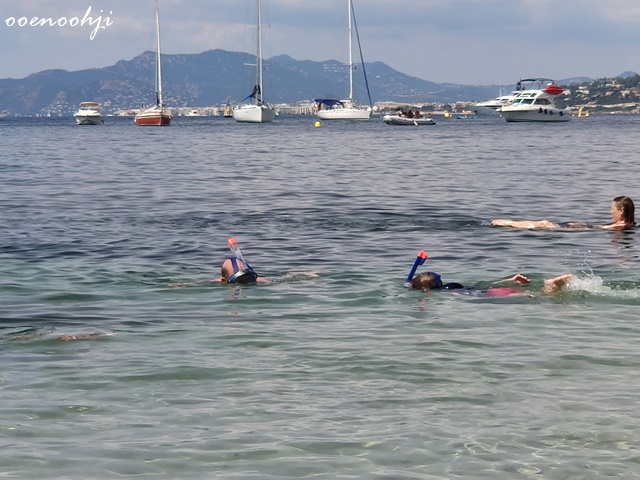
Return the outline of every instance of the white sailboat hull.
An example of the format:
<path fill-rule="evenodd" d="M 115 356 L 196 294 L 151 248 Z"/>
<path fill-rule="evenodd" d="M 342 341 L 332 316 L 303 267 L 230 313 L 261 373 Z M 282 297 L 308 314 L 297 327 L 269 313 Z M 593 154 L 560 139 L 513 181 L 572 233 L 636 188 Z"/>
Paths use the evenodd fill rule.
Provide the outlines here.
<path fill-rule="evenodd" d="M 334 109 L 322 109 L 318 111 L 316 115 L 319 119 L 326 120 L 369 120 L 371 113 L 370 109 L 346 108 L 338 108 Z"/>
<path fill-rule="evenodd" d="M 276 113 L 274 109 L 265 105 L 242 105 L 233 109 L 233 117 L 237 122 L 254 123 L 268 123 L 273 121 L 276 117 Z"/>

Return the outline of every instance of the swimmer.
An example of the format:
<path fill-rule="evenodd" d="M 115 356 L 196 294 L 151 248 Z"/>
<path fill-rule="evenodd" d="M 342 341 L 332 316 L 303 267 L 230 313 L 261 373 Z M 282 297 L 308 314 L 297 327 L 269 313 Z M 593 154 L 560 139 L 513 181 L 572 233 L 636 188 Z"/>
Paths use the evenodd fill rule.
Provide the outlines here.
<path fill-rule="evenodd" d="M 268 283 L 268 281 L 263 277 L 258 276 L 256 272 L 248 264 L 236 257 L 230 257 L 225 259 L 221 267 L 221 277 L 216 281 L 212 281 L 212 283 L 237 283 L 241 284 L 258 283 Z"/>
<path fill-rule="evenodd" d="M 624 230 L 635 226 L 635 207 L 632 199 L 626 196 L 617 196 L 611 203 L 610 211 L 613 222 L 609 224 L 598 226 L 592 226 L 582 223 L 572 222 L 562 225 L 546 220 L 526 221 L 519 221 L 508 219 L 495 219 L 491 222 L 493 226 L 500 226 L 524 229 L 552 229 L 571 228 L 575 229 L 586 228 L 594 228 L 608 230 Z"/>
<path fill-rule="evenodd" d="M 38 331 L 27 333 L 14 336 L 11 340 L 20 340 L 22 341 L 38 339 L 50 339 L 67 342 L 70 341 L 76 341 L 99 340 L 111 336 L 118 335 L 115 333 L 107 333 L 97 332 L 89 333 L 67 334 L 52 336 L 52 332 L 49 331 L 45 332 L 39 332 Z"/>
<path fill-rule="evenodd" d="M 502 297 L 516 295 L 531 295 L 531 292 L 521 288 L 509 287 L 493 287 L 486 289 L 478 289 L 468 288 L 458 283 L 443 283 L 440 275 L 434 272 L 425 272 L 419 274 L 409 282 L 410 288 L 422 290 L 449 290 L 453 291 L 460 290 L 460 293 L 466 293 L 477 296 L 488 297 Z M 544 284 L 542 290 L 542 294 L 552 294 L 560 291 L 573 276 L 572 274 L 564 274 L 556 277 L 544 280 Z M 508 282 L 520 285 L 525 285 L 530 283 L 530 279 L 524 275 L 517 274 L 509 278 L 494 283 L 499 283 Z"/>
<path fill-rule="evenodd" d="M 259 276 L 251 266 L 246 262 L 238 245 L 234 238 L 230 238 L 228 242 L 233 255 L 225 259 L 221 266 L 221 276 L 217 279 L 194 282 L 195 284 L 218 283 L 243 284 L 264 283 L 270 283 L 269 280 Z M 173 288 L 182 288 L 191 284 L 180 283 L 168 285 Z"/>
<path fill-rule="evenodd" d="M 414 263 L 405 281 L 405 286 L 413 289 L 426 290 L 449 290 L 453 291 L 458 290 L 462 293 L 486 297 L 501 297 L 520 294 L 532 295 L 531 293 L 521 288 L 507 287 L 493 287 L 483 290 L 465 287 L 461 284 L 456 282 L 444 283 L 440 275 L 432 271 L 421 273 L 414 277 L 417 268 L 424 263 L 428 256 L 423 249 L 418 254 Z M 552 294 L 562 289 L 573 276 L 572 274 L 564 274 L 557 277 L 545 280 L 543 286 L 542 293 L 547 294 Z M 508 282 L 520 285 L 525 285 L 530 283 L 530 279 L 524 275 L 517 274 L 509 278 L 495 282 L 493 284 Z"/>

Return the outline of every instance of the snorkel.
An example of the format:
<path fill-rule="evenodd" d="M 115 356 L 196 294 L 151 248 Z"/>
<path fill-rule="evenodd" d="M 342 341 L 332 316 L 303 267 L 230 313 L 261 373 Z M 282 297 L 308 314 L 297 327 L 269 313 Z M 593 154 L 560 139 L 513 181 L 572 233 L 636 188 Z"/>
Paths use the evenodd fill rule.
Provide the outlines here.
<path fill-rule="evenodd" d="M 405 281 L 405 286 L 409 286 L 410 283 L 413 278 L 418 267 L 424 264 L 425 261 L 428 256 L 425 251 L 421 250 L 418 254 L 414 263 Z"/>
<path fill-rule="evenodd" d="M 419 287 L 414 287 L 411 283 L 418 267 L 423 264 L 428 256 L 425 251 L 421 250 L 418 254 L 414 263 L 405 281 L 405 287 L 410 287 L 417 288 Z M 437 289 L 462 288 L 462 285 L 456 284 L 443 284 L 443 282 L 440 275 L 435 272 L 429 271 L 425 273 L 430 275 L 433 279 L 432 283 L 427 287 L 430 289 Z"/>
<path fill-rule="evenodd" d="M 228 283 L 249 283 L 256 282 L 258 277 L 257 273 L 253 269 L 245 260 L 235 238 L 231 237 L 228 241 L 228 245 L 235 257 L 230 258 L 233 266 L 234 272 L 228 279 Z M 244 264 L 244 268 L 239 268 L 237 260 L 239 260 Z M 246 276 L 246 278 L 241 278 Z"/>

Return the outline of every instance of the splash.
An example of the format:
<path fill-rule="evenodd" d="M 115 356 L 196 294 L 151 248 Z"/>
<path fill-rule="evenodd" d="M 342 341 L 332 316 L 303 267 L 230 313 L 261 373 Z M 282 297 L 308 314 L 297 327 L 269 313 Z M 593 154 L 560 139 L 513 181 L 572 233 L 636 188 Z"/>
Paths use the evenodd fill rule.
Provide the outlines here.
<path fill-rule="evenodd" d="M 595 295 L 606 297 L 625 299 L 640 299 L 640 285 L 635 282 L 618 282 L 606 285 L 603 278 L 595 274 L 591 274 L 581 277 L 575 276 L 568 281 L 564 289 L 565 291 L 574 292 L 586 292 Z"/>

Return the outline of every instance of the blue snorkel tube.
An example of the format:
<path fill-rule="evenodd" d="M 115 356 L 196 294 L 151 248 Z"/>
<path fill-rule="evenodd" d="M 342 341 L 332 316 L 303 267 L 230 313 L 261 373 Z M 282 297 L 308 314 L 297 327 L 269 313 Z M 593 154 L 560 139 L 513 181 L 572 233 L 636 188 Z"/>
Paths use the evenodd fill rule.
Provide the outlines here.
<path fill-rule="evenodd" d="M 409 284 L 413 278 L 418 267 L 424 264 L 425 261 L 428 256 L 425 251 L 421 250 L 418 254 L 414 263 L 405 281 L 405 286 L 409 286 Z"/>
<path fill-rule="evenodd" d="M 245 282 L 247 283 L 256 282 L 258 277 L 257 273 L 253 269 L 245 260 L 239 246 L 238 245 L 236 239 L 232 237 L 233 238 L 229 238 L 228 243 L 229 247 L 236 258 L 242 261 L 246 267 L 235 272 L 228 280 L 229 283 L 236 283 L 239 278 L 245 275 L 249 275 L 249 282 Z M 237 265 L 233 261 L 234 265 L 234 270 Z"/>

